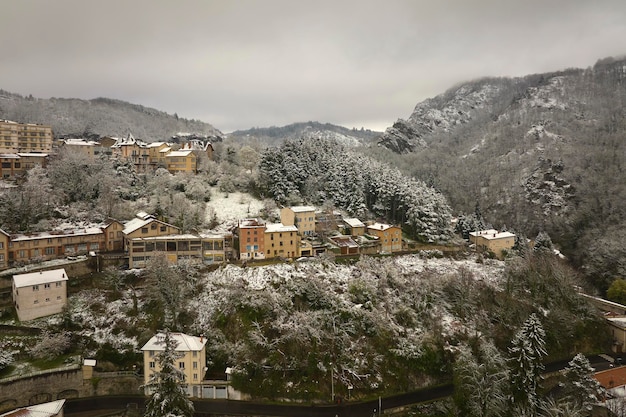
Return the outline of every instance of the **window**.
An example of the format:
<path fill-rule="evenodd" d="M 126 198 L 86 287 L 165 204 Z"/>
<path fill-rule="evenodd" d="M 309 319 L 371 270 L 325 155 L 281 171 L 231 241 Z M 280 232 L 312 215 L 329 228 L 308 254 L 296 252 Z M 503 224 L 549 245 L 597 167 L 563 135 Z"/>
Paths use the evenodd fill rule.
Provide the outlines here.
<path fill-rule="evenodd" d="M 0 249 L 3 249 L 4 247 L 4 242 L 0 242 Z"/>
<path fill-rule="evenodd" d="M 34 304 L 38 304 L 40 302 L 38 300 L 34 300 Z"/>
<path fill-rule="evenodd" d="M 193 374 L 193 379 L 196 380 L 198 379 L 198 374 L 196 373 Z"/>
<path fill-rule="evenodd" d="M 193 351 L 192 354 L 192 355 L 194 358 L 198 356 L 198 352 L 197 351 Z"/>
<path fill-rule="evenodd" d="M 198 369 L 198 364 L 195 360 L 193 363 L 193 369 Z"/>
<path fill-rule="evenodd" d="M 33 288 L 32 286 L 33 291 L 38 291 L 39 289 L 39 285 L 33 285 Z"/>
<path fill-rule="evenodd" d="M 154 230 L 158 229 L 157 228 L 157 224 L 156 223 L 152 223 L 151 225 L 151 229 Z"/>
<path fill-rule="evenodd" d="M 166 230 L 166 226 L 165 225 L 161 225 L 160 227 L 160 231 L 163 232 L 167 231 Z"/>
<path fill-rule="evenodd" d="M 149 362 L 149 367 L 150 369 L 154 369 L 155 367 L 155 363 L 156 362 L 153 361 Z"/>
<path fill-rule="evenodd" d="M 45 289 L 49 289 L 51 285 L 49 284 L 51 283 L 45 283 L 44 286 Z"/>
<path fill-rule="evenodd" d="M 149 352 L 149 356 L 152 357 L 154 357 L 155 353 L 155 351 L 151 350 Z"/>
<path fill-rule="evenodd" d="M 60 295 L 56 297 L 57 300 L 61 300 L 62 298 Z"/>
<path fill-rule="evenodd" d="M 143 234 L 147 234 L 148 233 L 148 229 L 147 227 L 143 227 L 141 230 L 142 235 Z"/>
<path fill-rule="evenodd" d="M 62 287 L 63 283 L 61 282 L 56 282 L 55 285 L 56 283 L 56 287 Z"/>
<path fill-rule="evenodd" d="M 46 298 L 45 301 L 48 302 L 50 301 L 50 298 Z"/>
<path fill-rule="evenodd" d="M 53 247 L 46 247 L 45 252 L 46 255 L 54 255 L 55 253 L 55 248 Z"/>
<path fill-rule="evenodd" d="M 185 369 L 185 363 L 183 362 L 179 362 L 179 369 Z"/>

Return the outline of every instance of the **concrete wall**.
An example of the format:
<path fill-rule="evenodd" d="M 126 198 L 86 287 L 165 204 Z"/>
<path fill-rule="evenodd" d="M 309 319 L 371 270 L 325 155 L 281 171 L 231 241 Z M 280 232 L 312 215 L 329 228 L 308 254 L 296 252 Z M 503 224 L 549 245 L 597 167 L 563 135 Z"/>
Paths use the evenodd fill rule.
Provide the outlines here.
<path fill-rule="evenodd" d="M 91 379 L 84 379 L 81 367 L 77 365 L 67 369 L 36 375 L 27 376 L 23 378 L 11 378 L 0 380 L 0 413 L 16 408 L 64 398 L 78 398 L 105 395 L 134 395 L 141 394 L 140 388 L 142 380 L 137 376 L 120 373 L 95 373 Z"/>

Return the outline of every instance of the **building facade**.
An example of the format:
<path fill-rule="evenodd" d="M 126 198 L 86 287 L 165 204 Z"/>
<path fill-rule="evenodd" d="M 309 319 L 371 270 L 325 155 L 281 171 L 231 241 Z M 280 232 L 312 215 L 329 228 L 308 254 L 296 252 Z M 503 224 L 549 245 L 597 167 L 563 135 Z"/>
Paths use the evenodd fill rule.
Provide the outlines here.
<path fill-rule="evenodd" d="M 375 223 L 367 227 L 367 233 L 378 238 L 380 242 L 380 250 L 384 253 L 393 253 L 402 251 L 402 231 L 400 227 L 381 223 Z"/>
<path fill-rule="evenodd" d="M 296 226 L 286 226 L 281 223 L 275 224 L 267 224 L 264 234 L 265 257 L 268 259 L 279 257 L 284 258 L 296 258 L 300 256 L 299 247 L 300 249 L 300 237 Z"/>
<path fill-rule="evenodd" d="M 192 336 L 181 333 L 170 333 L 170 337 L 175 341 L 176 345 L 175 351 L 181 357 L 177 358 L 174 365 L 184 374 L 184 381 L 179 381 L 185 385 L 189 396 L 200 397 L 199 393 L 206 371 L 206 340 L 202 337 Z M 143 353 L 144 365 L 144 384 L 146 387 L 146 394 L 150 394 L 148 384 L 154 373 L 160 371 L 157 355 L 165 349 L 163 341 L 165 336 L 161 332 L 151 338 L 141 349 Z"/>
<path fill-rule="evenodd" d="M 0 153 L 50 153 L 52 149 L 53 134 L 50 126 L 34 124 L 23 124 L 6 120 L 0 120 Z"/>
<path fill-rule="evenodd" d="M 239 248 L 239 257 L 241 260 L 256 259 L 265 259 L 265 231 L 266 227 L 265 222 L 259 219 L 245 219 L 239 221 L 238 226 Z"/>
<path fill-rule="evenodd" d="M 309 236 L 315 234 L 316 220 L 315 207 L 309 206 L 295 206 L 291 207 L 286 207 L 281 209 L 280 212 L 281 223 L 286 226 L 290 226 L 295 225 L 302 236 Z"/>
<path fill-rule="evenodd" d="M 26 321 L 45 316 L 61 313 L 63 308 L 67 303 L 67 284 L 68 278 L 64 269 L 55 269 L 57 270 L 34 272 L 36 273 L 22 274 L 13 276 L 12 290 L 14 304 L 20 321 Z"/>
<path fill-rule="evenodd" d="M 508 232 L 500 232 L 493 229 L 472 232 L 470 231 L 469 236 L 470 243 L 474 243 L 478 251 L 490 251 L 494 253 L 497 258 L 502 259 L 504 255 L 504 252 L 513 248 L 515 244 L 515 234 Z"/>

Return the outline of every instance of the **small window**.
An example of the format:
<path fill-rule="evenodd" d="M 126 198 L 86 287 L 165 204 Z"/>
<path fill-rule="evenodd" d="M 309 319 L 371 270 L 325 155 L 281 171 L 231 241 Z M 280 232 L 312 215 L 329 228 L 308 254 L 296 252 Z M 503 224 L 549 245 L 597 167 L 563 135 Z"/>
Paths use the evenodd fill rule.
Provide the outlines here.
<path fill-rule="evenodd" d="M 166 226 L 165 225 L 161 225 L 160 227 L 160 231 L 163 232 L 167 231 L 166 230 Z"/>
<path fill-rule="evenodd" d="M 183 362 L 179 362 L 179 369 L 185 369 L 185 363 Z"/>
<path fill-rule="evenodd" d="M 39 290 L 39 286 L 37 285 L 33 285 L 32 289 L 34 290 L 32 291 L 37 291 Z"/>
<path fill-rule="evenodd" d="M 155 367 L 155 363 L 156 362 L 153 361 L 149 362 L 149 367 L 150 369 L 154 369 Z"/>
<path fill-rule="evenodd" d="M 148 233 L 148 229 L 147 227 L 143 227 L 141 230 L 142 235 L 143 234 L 147 234 Z"/>
<path fill-rule="evenodd" d="M 49 289 L 51 285 L 49 284 L 51 283 L 46 283 L 45 285 L 44 283 L 44 288 L 47 289 Z"/>

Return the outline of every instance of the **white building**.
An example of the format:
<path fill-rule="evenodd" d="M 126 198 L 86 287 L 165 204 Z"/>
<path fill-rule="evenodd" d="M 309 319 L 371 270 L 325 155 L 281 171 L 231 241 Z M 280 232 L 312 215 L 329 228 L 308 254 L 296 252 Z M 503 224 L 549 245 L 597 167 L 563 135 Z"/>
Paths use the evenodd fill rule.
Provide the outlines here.
<path fill-rule="evenodd" d="M 67 284 L 68 278 L 64 269 L 57 269 L 48 271 L 41 271 L 33 273 L 14 275 L 13 278 L 12 291 L 14 304 L 20 321 L 26 321 L 62 312 L 63 308 L 67 303 Z"/>

